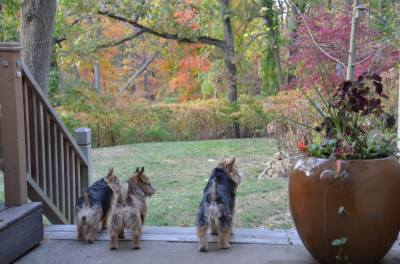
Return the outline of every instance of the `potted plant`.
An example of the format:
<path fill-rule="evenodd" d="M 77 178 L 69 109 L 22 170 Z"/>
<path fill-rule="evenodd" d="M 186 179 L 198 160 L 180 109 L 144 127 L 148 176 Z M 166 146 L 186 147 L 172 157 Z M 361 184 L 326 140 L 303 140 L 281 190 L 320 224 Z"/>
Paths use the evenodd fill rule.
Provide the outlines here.
<path fill-rule="evenodd" d="M 289 200 L 291 212 L 295 225 L 304 244 L 313 257 L 321 263 L 377 263 L 388 252 L 398 235 L 400 223 L 400 203 L 398 199 L 400 192 L 400 165 L 396 157 L 397 150 L 395 137 L 388 132 L 393 131 L 395 120 L 393 116 L 385 112 L 382 101 L 387 97 L 383 92 L 381 76 L 364 74 L 355 81 L 343 81 L 333 93 L 322 94 L 320 90 L 315 88 L 316 100 L 304 93 L 308 101 L 316 110 L 320 116 L 320 123 L 311 134 L 309 142 L 303 141 L 299 142 L 299 150 L 304 154 L 291 171 L 289 182 Z"/>

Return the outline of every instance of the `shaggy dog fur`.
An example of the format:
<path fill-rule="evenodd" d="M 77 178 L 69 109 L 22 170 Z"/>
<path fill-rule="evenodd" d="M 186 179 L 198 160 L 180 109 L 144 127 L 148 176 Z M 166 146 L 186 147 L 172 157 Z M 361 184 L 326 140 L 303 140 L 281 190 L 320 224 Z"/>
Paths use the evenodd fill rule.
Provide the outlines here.
<path fill-rule="evenodd" d="M 127 182 L 129 183 L 131 190 L 132 194 L 136 196 L 138 200 L 140 200 L 141 204 L 142 204 L 140 213 L 141 217 L 142 224 L 144 223 L 147 212 L 147 207 L 146 198 L 152 196 L 156 191 L 156 190 L 152 185 L 147 175 L 145 175 L 144 171 L 144 167 L 140 168 L 142 169 L 137 168 L 133 175 L 129 178 Z"/>
<path fill-rule="evenodd" d="M 219 235 L 218 244 L 221 249 L 226 249 L 231 247 L 229 241 L 232 230 L 235 204 L 236 189 L 241 181 L 241 176 L 235 163 L 235 158 L 223 160 L 213 171 L 203 192 L 203 198 L 200 203 L 197 218 L 197 232 L 200 243 L 199 244 L 199 251 L 208 251 L 207 230 L 211 228 L 212 233 Z"/>
<path fill-rule="evenodd" d="M 102 227 L 105 228 L 107 224 L 107 215 L 111 206 L 111 202 L 114 186 L 119 183 L 118 177 L 113 174 L 113 169 L 110 169 L 107 175 L 94 183 L 84 191 L 83 196 L 79 198 L 75 206 L 75 219 L 77 226 L 78 235 L 77 240 L 86 240 L 90 243 L 93 243 L 95 239 L 101 222 Z"/>
<path fill-rule="evenodd" d="M 144 167 L 140 170 L 137 168 L 133 176 L 129 178 L 127 183 L 121 184 L 114 193 L 109 223 L 110 239 L 110 249 L 116 249 L 119 247 L 118 242 L 118 237 L 123 237 L 124 229 L 131 229 L 133 232 L 132 249 L 140 249 L 140 239 L 142 232 L 142 228 L 147 210 L 146 197 L 150 196 L 156 192 L 155 188 L 153 188 L 148 178 L 144 173 Z"/>

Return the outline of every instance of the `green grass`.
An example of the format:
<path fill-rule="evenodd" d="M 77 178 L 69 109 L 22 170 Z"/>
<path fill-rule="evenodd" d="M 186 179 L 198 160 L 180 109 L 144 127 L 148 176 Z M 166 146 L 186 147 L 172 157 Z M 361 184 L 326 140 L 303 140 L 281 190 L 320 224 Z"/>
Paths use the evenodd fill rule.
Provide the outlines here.
<path fill-rule="evenodd" d="M 148 200 L 149 207 L 146 225 L 170 226 L 194 226 L 198 204 L 201 199 L 203 189 L 212 169 L 220 158 L 236 156 L 239 168 L 244 175 L 244 179 L 237 191 L 237 200 L 235 222 L 235 226 L 249 227 L 289 228 L 293 226 L 291 221 L 287 204 L 287 179 L 280 179 L 258 180 L 257 176 L 263 169 L 266 158 L 272 155 L 276 150 L 272 143 L 266 139 L 240 139 L 236 140 L 223 140 L 179 142 L 148 143 L 93 149 L 94 165 L 94 178 L 98 179 L 106 174 L 108 168 L 113 167 L 116 174 L 124 180 L 131 176 L 136 167 L 144 166 L 147 174 L 158 192 Z M 0 201 L 4 199 L 2 174 L 0 171 Z"/>
<path fill-rule="evenodd" d="M 237 191 L 237 202 L 235 224 L 241 227 L 255 227 L 288 228 L 292 226 L 287 205 L 287 179 L 273 179 L 260 181 L 256 178 L 263 169 L 266 158 L 277 151 L 268 139 L 239 139 L 237 140 L 222 140 L 179 142 L 147 143 L 95 149 L 93 154 L 94 160 L 94 174 L 96 179 L 104 176 L 109 167 L 113 167 L 117 175 L 122 179 L 127 179 L 137 167 L 143 166 L 152 183 L 157 189 L 157 193 L 148 200 L 149 208 L 146 225 L 183 226 L 194 226 L 197 208 L 202 196 L 202 192 L 211 171 L 221 157 L 236 156 L 239 168 L 244 173 L 244 179 Z"/>

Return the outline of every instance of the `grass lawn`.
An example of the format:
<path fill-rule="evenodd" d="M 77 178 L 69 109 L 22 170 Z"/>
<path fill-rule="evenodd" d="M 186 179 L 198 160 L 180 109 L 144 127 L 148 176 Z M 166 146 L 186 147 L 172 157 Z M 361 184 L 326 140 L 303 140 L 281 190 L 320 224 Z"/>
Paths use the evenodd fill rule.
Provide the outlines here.
<path fill-rule="evenodd" d="M 105 175 L 109 167 L 113 167 L 116 174 L 123 179 L 128 179 L 136 167 L 144 166 L 147 174 L 158 192 L 148 200 L 149 206 L 148 215 L 146 219 L 146 225 L 183 226 L 194 226 L 198 204 L 202 196 L 202 192 L 211 171 L 221 157 L 236 156 L 239 168 L 244 175 L 244 179 L 237 191 L 237 202 L 235 224 L 241 227 L 256 227 L 287 228 L 292 227 L 287 201 L 287 179 L 273 179 L 262 181 L 257 180 L 258 174 L 263 170 L 266 157 L 271 156 L 276 150 L 272 143 L 266 139 L 240 139 L 236 140 L 222 140 L 179 142 L 147 143 L 95 149 L 93 154 L 94 160 L 94 174 L 96 179 Z"/>
<path fill-rule="evenodd" d="M 197 208 L 202 196 L 202 192 L 211 171 L 221 157 L 236 156 L 239 168 L 244 175 L 244 180 L 237 190 L 237 200 L 235 222 L 235 226 L 249 227 L 289 228 L 293 226 L 288 209 L 287 186 L 287 179 L 280 179 L 258 180 L 257 176 L 263 169 L 266 158 L 272 155 L 276 150 L 273 144 L 266 139 L 239 139 L 235 140 L 219 140 L 184 142 L 148 143 L 93 149 L 94 163 L 94 178 L 98 179 L 106 174 L 108 168 L 113 167 L 116 174 L 122 179 L 127 179 L 137 167 L 145 166 L 145 170 L 157 192 L 154 196 L 148 199 L 149 208 L 146 220 L 146 225 L 170 226 L 195 226 Z M 0 201 L 4 199 L 3 186 L 3 176 L 0 171 Z"/>

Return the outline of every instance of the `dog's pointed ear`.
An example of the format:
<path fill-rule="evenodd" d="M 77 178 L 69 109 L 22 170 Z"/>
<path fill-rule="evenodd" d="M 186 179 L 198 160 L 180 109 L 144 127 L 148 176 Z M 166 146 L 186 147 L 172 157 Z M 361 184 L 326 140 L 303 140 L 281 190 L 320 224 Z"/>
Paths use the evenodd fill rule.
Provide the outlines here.
<path fill-rule="evenodd" d="M 108 172 L 106 176 L 106 177 L 110 177 L 113 173 L 113 168 L 109 168 Z"/>
<path fill-rule="evenodd" d="M 141 176 L 142 176 L 144 171 L 144 167 L 140 168 L 139 167 L 137 173 L 136 177 L 141 178 Z"/>
<path fill-rule="evenodd" d="M 136 167 L 135 173 L 139 172 L 139 167 Z"/>
<path fill-rule="evenodd" d="M 231 166 L 235 164 L 236 159 L 237 158 L 233 157 L 229 160 L 228 161 L 228 165 Z"/>

